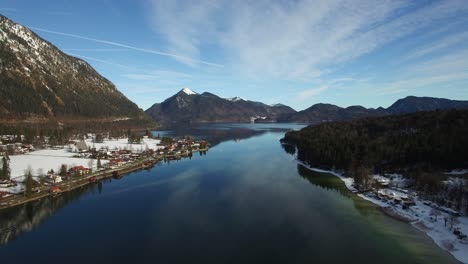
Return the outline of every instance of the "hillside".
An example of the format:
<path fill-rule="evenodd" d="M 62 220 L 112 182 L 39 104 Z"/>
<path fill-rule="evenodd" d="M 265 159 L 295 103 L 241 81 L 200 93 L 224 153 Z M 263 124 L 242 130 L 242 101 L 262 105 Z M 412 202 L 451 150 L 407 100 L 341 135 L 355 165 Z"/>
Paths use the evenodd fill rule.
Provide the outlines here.
<path fill-rule="evenodd" d="M 398 100 L 388 108 L 386 109 L 388 113 L 395 114 L 408 113 L 420 111 L 428 111 L 446 109 L 464 109 L 468 108 L 468 101 L 453 100 L 441 98 L 409 96 Z"/>
<path fill-rule="evenodd" d="M 332 122 L 309 126 L 299 131 L 288 132 L 281 141 L 297 147 L 299 159 L 314 166 L 329 168 L 336 168 L 352 171 L 357 165 L 378 171 L 392 171 L 417 167 L 422 167 L 432 170 L 446 170 L 468 167 L 468 162 L 466 158 L 466 150 L 468 146 L 468 110 L 438 110 L 434 111 L 360 119 L 351 121 Z"/>
<path fill-rule="evenodd" d="M 82 60 L 68 55 L 27 28 L 16 23 L 4 16 L 0 16 L 0 98 L 0 120 L 7 122 L 24 121 L 37 123 L 49 121 L 57 121 L 62 123 L 87 121 L 91 120 L 96 121 L 132 120 L 133 123 L 151 123 L 142 110 L 127 98 L 108 80 L 95 71 L 89 64 Z"/>

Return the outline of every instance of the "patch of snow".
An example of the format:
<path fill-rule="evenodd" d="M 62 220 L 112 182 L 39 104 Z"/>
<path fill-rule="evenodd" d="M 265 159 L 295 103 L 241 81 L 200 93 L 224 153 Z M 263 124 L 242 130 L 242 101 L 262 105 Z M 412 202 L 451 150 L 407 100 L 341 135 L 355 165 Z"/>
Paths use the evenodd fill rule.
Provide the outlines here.
<path fill-rule="evenodd" d="M 461 175 L 466 174 L 468 173 L 468 169 L 457 169 L 459 170 L 454 170 L 447 172 L 443 173 L 445 174 L 450 175 Z"/>
<path fill-rule="evenodd" d="M 116 122 L 119 121 L 123 121 L 131 119 L 132 118 L 126 117 L 120 117 L 122 118 L 117 118 L 112 121 Z"/>
<path fill-rule="evenodd" d="M 161 140 L 148 138 L 143 138 L 141 144 L 128 144 L 128 138 L 112 139 L 108 140 L 104 140 L 103 143 L 93 143 L 91 138 L 84 140 L 88 147 L 94 147 L 98 150 L 102 148 L 109 148 L 109 150 L 121 150 L 125 149 L 127 150 L 131 150 L 135 152 L 143 151 L 147 148 L 150 149 L 157 150 L 164 147 L 158 145 Z"/>
<path fill-rule="evenodd" d="M 183 92 L 188 95 L 193 95 L 197 94 L 197 93 L 193 91 L 188 88 L 183 88 L 182 91 Z"/>
<path fill-rule="evenodd" d="M 177 98 L 176 96 L 177 105 L 179 109 L 180 109 L 184 108 L 188 106 L 187 102 L 182 98 L 178 96 Z"/>
<path fill-rule="evenodd" d="M 239 97 L 235 96 L 237 97 L 227 98 L 226 99 L 233 102 L 242 101 L 249 101 L 243 98 Z"/>

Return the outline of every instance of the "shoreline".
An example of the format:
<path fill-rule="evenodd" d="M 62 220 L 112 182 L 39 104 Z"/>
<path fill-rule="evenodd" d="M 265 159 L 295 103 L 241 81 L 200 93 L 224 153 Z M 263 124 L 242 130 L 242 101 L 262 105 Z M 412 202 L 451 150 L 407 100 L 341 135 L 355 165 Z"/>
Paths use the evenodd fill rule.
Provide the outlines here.
<path fill-rule="evenodd" d="M 399 212 L 392 206 L 380 201 L 364 195 L 356 190 L 353 185 L 353 179 L 345 177 L 341 174 L 337 172 L 312 167 L 299 160 L 295 159 L 294 161 L 299 164 L 312 171 L 330 174 L 339 178 L 343 182 L 347 189 L 361 198 L 377 206 L 380 211 L 389 217 L 393 218 L 393 219 L 407 223 L 418 230 L 422 232 L 432 240 L 436 246 L 447 252 L 456 260 L 462 263 L 468 263 L 468 244 L 463 243 L 467 248 L 463 249 L 456 249 L 454 244 L 443 237 L 438 230 L 434 230 L 425 225 L 424 219 L 412 218 Z M 459 218 L 464 218 L 462 224 L 468 224 L 468 218 L 464 217 Z"/>
<path fill-rule="evenodd" d="M 174 154 L 175 155 L 155 155 L 154 157 L 136 161 L 126 166 L 108 170 L 104 170 L 74 179 L 73 182 L 65 181 L 54 186 L 60 187 L 60 191 L 54 194 L 48 191 L 53 187 L 42 187 L 39 192 L 31 194 L 31 197 L 27 197 L 17 194 L 0 199 L 0 211 L 45 198 L 59 195 L 89 184 L 93 184 L 105 179 L 114 177 L 114 173 L 117 173 L 120 177 L 124 177 L 127 174 L 140 170 L 148 169 L 146 168 L 144 163 L 149 160 L 154 160 L 153 166 L 165 158 L 186 158 L 186 156 Z M 204 149 L 199 149 L 191 151 L 194 153 L 202 151 L 208 151 L 209 147 Z M 95 180 L 91 181 L 91 177 L 95 177 Z"/>
<path fill-rule="evenodd" d="M 119 169 L 109 170 L 94 174 L 87 175 L 78 179 L 71 183 L 66 182 L 54 186 L 63 187 L 60 191 L 56 193 L 52 193 L 48 191 L 49 187 L 41 189 L 41 191 L 33 194 L 29 197 L 22 196 L 17 194 L 0 200 L 0 211 L 15 207 L 24 204 L 51 196 L 51 197 L 65 193 L 86 185 L 101 181 L 101 180 L 113 177 L 113 173 L 116 172 L 121 175 L 127 174 L 144 168 L 142 166 L 143 162 L 139 162 L 136 164 L 132 164 L 131 166 Z M 92 177 L 96 177 L 95 181 L 91 182 L 90 179 Z"/>

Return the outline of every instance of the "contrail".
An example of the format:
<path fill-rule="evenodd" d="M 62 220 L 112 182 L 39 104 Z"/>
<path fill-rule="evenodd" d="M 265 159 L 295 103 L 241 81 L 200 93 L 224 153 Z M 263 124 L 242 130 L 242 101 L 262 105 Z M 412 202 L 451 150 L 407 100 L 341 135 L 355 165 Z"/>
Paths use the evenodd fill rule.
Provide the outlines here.
<path fill-rule="evenodd" d="M 129 49 L 147 53 L 165 56 L 192 61 L 207 65 L 218 67 L 223 67 L 223 65 L 218 64 L 206 61 L 193 59 L 188 57 L 173 54 L 169 53 L 146 49 L 127 45 L 110 41 L 103 40 L 72 34 L 54 31 L 49 30 L 35 27 L 28 27 L 31 29 L 38 31 L 65 36 L 81 39 L 87 40 L 95 42 L 107 44 L 115 46 Z"/>
<path fill-rule="evenodd" d="M 120 64 L 107 61 L 98 59 L 91 57 L 89 57 L 81 55 L 68 52 L 66 52 L 67 54 L 75 57 L 82 58 L 89 60 L 91 60 L 107 64 L 124 68 L 129 69 L 135 70 L 139 70 L 139 69 Z"/>
<path fill-rule="evenodd" d="M 111 52 L 124 51 L 128 51 L 128 49 L 119 49 L 115 48 L 105 49 L 76 49 L 70 48 L 72 49 L 64 48 L 63 51 L 89 51 L 94 52 L 92 51 L 101 52 Z"/>

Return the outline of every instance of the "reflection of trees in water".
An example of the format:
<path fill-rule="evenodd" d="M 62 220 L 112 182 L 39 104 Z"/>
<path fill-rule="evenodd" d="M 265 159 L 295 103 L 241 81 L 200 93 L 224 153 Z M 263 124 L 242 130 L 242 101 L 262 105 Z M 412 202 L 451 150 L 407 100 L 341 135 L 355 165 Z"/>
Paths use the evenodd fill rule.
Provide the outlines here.
<path fill-rule="evenodd" d="M 352 200 L 354 206 L 358 211 L 362 215 L 368 215 L 376 212 L 375 206 L 364 200 L 360 198 L 347 189 L 343 182 L 335 176 L 330 174 L 317 172 L 308 169 L 304 166 L 299 164 L 297 166 L 297 170 L 300 176 L 308 181 L 312 184 L 323 189 L 328 190 L 338 191 L 342 195 Z"/>
<path fill-rule="evenodd" d="M 285 152 L 291 155 L 294 155 L 296 152 L 296 147 L 290 144 L 286 143 L 281 143 L 282 148 L 286 151 Z"/>
<path fill-rule="evenodd" d="M 232 140 L 237 141 L 247 139 L 255 136 L 262 135 L 270 130 L 257 130 L 245 128 L 229 127 L 223 127 L 209 126 L 205 127 L 201 126 L 192 126 L 186 125 L 184 126 L 177 126 L 167 129 L 172 131 L 171 135 L 176 137 L 181 136 L 192 136 L 197 139 L 202 139 L 206 140 L 210 143 L 212 147 L 226 141 L 230 141 Z"/>
<path fill-rule="evenodd" d="M 83 186 L 68 192 L 62 193 L 54 197 L 51 196 L 11 208 L 0 211 L 0 245 L 4 245 L 20 236 L 22 234 L 30 231 L 37 227 L 45 220 L 59 209 L 65 206 L 69 203 L 78 199 L 83 194 L 90 190 L 94 193 L 97 185 L 98 192 L 102 193 L 102 182 L 98 182 L 97 184 L 94 184 Z"/>
<path fill-rule="evenodd" d="M 332 190 L 337 191 L 342 195 L 348 198 L 352 198 L 352 194 L 337 177 L 326 173 L 322 173 L 307 169 L 304 165 L 298 164 L 297 166 L 297 170 L 300 176 L 308 181 L 312 184 L 321 188 L 328 190 Z"/>

